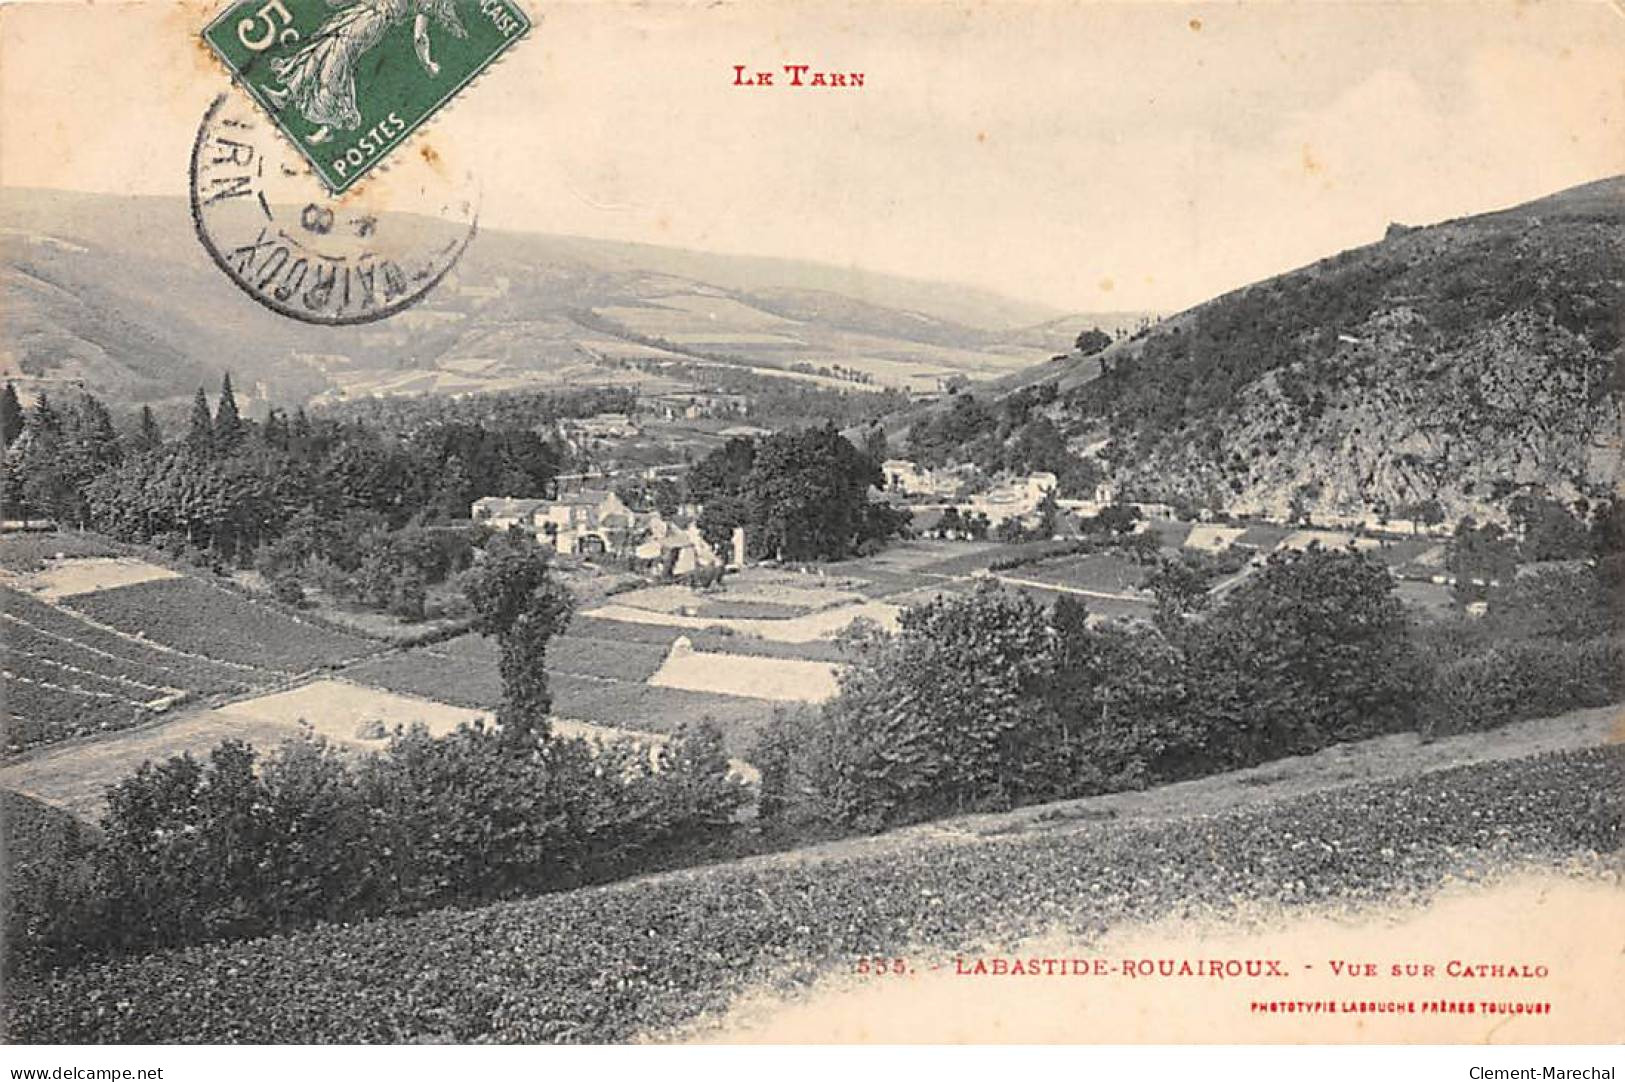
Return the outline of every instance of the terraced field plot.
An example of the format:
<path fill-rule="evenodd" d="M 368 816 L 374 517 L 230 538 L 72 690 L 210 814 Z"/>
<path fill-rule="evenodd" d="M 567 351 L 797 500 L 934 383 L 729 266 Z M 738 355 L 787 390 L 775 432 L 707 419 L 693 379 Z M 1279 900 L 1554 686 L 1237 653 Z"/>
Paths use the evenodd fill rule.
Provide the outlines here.
<path fill-rule="evenodd" d="M 1154 612 L 1154 607 L 1150 601 L 1127 600 L 1096 595 L 1080 595 L 1075 592 L 1055 587 L 1046 587 L 1041 584 L 1001 580 L 1009 588 L 1025 594 L 1041 604 L 1052 605 L 1062 597 L 1067 597 L 1070 601 L 1082 603 L 1088 612 L 1091 625 L 1104 621 L 1123 620 L 1149 620 Z"/>
<path fill-rule="evenodd" d="M 674 651 L 648 682 L 653 686 L 786 702 L 818 703 L 834 697 L 838 690 L 838 667 L 827 663 L 777 658 L 704 654 L 686 648 Z"/>
<path fill-rule="evenodd" d="M 269 602 L 256 601 L 189 576 L 149 582 L 65 598 L 65 605 L 93 619 L 166 646 L 226 662 L 291 673 L 338 665 L 376 652 L 382 646 L 375 641 L 334 631 L 296 618 Z"/>
<path fill-rule="evenodd" d="M 876 601 L 837 607 L 795 616 L 756 617 L 694 616 L 641 609 L 615 600 L 589 611 L 588 616 L 621 622 L 648 624 L 680 629 L 683 633 L 722 629 L 726 632 L 786 643 L 806 643 L 831 639 L 857 619 L 866 619 L 886 629 L 895 629 L 900 611 L 898 606 Z"/>
<path fill-rule="evenodd" d="M 225 662 L 144 639 L 132 632 L 109 626 L 10 588 L 0 587 L 0 638 L 5 644 L 7 750 L 18 750 L 87 734 L 125 728 L 148 720 L 178 695 L 207 696 L 238 694 L 274 681 L 279 674 L 255 665 Z"/>
<path fill-rule="evenodd" d="M 51 561 L 61 558 L 88 557 L 115 557 L 123 554 L 122 547 L 97 535 L 70 531 L 69 532 L 10 533 L 0 537 L 0 568 L 13 572 L 24 573 L 42 570 Z"/>
<path fill-rule="evenodd" d="M 1137 590 L 1147 577 L 1148 568 L 1116 554 L 1104 553 L 1045 560 L 1010 571 L 1009 576 L 1059 586 L 1104 593 L 1129 594 Z"/>

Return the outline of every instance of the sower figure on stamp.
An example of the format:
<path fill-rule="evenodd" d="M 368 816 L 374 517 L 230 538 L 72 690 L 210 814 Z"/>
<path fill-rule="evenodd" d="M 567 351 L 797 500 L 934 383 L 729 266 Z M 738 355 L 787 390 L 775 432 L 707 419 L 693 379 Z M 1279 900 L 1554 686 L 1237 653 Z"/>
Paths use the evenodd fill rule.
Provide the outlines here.
<path fill-rule="evenodd" d="M 363 123 L 356 102 L 356 69 L 361 58 L 379 43 L 386 31 L 412 14 L 415 53 L 430 78 L 438 75 L 440 68 L 430 53 L 429 16 L 457 39 L 467 35 L 457 16 L 453 0 L 356 0 L 326 19 L 314 36 L 293 55 L 272 62 L 272 69 L 284 87 L 266 91 L 280 110 L 290 99 L 307 120 L 322 127 L 309 138 L 312 143 L 322 143 L 331 138 L 330 127 L 353 132 Z"/>

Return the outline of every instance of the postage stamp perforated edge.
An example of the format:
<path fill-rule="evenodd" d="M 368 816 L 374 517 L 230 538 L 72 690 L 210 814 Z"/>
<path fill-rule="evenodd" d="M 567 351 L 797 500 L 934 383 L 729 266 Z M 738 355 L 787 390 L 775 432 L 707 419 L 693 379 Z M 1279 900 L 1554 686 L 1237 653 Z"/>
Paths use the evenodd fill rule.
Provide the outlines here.
<path fill-rule="evenodd" d="M 332 194 L 340 195 L 376 171 L 387 168 L 390 157 L 410 145 L 432 120 L 442 114 L 459 94 L 499 64 L 512 48 L 531 32 L 535 23 L 525 7 L 525 0 L 507 0 L 507 7 L 520 19 L 518 32 L 507 38 L 491 56 L 443 94 L 418 120 L 384 143 L 372 161 L 352 175 L 335 184 L 320 163 L 304 144 L 287 126 L 279 113 L 219 48 L 209 35 L 236 11 L 239 0 L 228 0 L 224 7 L 198 31 L 211 56 L 233 83 L 242 89 L 269 118 L 281 136 L 311 167 L 313 173 Z"/>

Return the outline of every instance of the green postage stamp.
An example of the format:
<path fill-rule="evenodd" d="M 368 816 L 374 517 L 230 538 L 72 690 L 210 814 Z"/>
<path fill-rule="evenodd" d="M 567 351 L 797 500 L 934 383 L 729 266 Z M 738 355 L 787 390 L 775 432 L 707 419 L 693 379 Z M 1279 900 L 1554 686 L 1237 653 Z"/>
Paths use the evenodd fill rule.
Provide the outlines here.
<path fill-rule="evenodd" d="M 515 0 L 239 0 L 207 25 L 202 35 L 242 85 L 306 157 L 327 187 L 337 195 L 356 183 L 529 30 L 531 22 Z"/>

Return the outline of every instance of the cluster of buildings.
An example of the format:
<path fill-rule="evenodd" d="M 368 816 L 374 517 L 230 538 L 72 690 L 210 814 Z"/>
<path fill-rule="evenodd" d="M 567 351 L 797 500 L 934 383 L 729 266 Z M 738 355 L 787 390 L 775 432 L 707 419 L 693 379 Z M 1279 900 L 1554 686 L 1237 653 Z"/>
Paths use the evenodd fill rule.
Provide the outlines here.
<path fill-rule="evenodd" d="M 749 406 L 748 396 L 741 394 L 713 392 L 659 394 L 647 402 L 647 406 L 653 414 L 667 421 L 688 420 L 742 416 L 748 412 Z"/>
<path fill-rule="evenodd" d="M 500 531 L 519 529 L 563 555 L 620 557 L 643 569 L 667 575 L 679 575 L 729 562 L 736 567 L 744 562 L 744 532 L 736 529 L 728 554 L 719 554 L 700 532 L 695 514 L 677 514 L 668 518 L 657 511 L 633 512 L 613 491 L 585 490 L 552 498 L 485 497 L 472 503 L 471 518 L 476 524 Z"/>
<path fill-rule="evenodd" d="M 605 440 L 635 437 L 642 431 L 630 413 L 605 412 L 582 418 L 573 418 L 562 420 L 559 426 L 564 439 L 573 445 L 589 440 Z"/>

